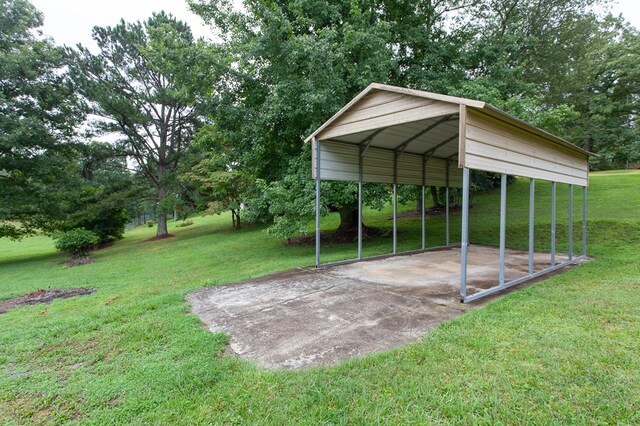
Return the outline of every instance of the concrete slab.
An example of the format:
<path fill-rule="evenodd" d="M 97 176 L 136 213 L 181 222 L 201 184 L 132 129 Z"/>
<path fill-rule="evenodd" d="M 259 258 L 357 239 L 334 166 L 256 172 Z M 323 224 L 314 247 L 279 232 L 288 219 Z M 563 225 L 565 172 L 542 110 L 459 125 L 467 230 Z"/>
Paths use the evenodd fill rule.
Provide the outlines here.
<path fill-rule="evenodd" d="M 206 288 L 190 294 L 187 298 L 195 314 L 199 316 L 211 331 L 228 333 L 231 337 L 230 345 L 233 352 L 264 367 L 286 369 L 335 363 L 345 359 L 402 346 L 417 340 L 436 325 L 480 306 L 487 301 L 464 305 L 459 300 L 460 248 L 449 249 L 361 262 L 321 269 L 310 268 L 287 271 L 242 283 Z M 469 294 L 497 284 L 499 261 L 498 248 L 471 245 L 468 264 Z M 507 249 L 506 280 L 514 279 L 526 274 L 528 266 L 528 252 Z M 536 271 L 548 266 L 548 253 L 535 253 Z M 557 255 L 558 262 L 566 261 L 566 256 Z"/>

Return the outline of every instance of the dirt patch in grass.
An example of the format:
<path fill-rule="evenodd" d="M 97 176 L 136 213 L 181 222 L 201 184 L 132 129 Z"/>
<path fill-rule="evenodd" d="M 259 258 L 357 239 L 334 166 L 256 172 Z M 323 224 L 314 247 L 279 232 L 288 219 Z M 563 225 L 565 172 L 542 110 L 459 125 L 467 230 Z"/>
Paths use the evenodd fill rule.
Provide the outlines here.
<path fill-rule="evenodd" d="M 55 299 L 62 298 L 62 299 L 91 294 L 95 292 L 95 289 L 87 288 L 77 288 L 75 289 L 62 289 L 40 290 L 15 298 L 0 301 L 0 314 L 8 312 L 10 310 L 21 306 L 38 304 L 43 303 L 48 303 Z"/>
<path fill-rule="evenodd" d="M 95 260 L 87 256 L 81 256 L 83 257 L 78 257 L 72 258 L 65 262 L 65 265 L 69 267 L 79 266 L 93 263 L 96 261 Z"/>
<path fill-rule="evenodd" d="M 114 242 L 115 241 L 106 241 L 108 242 L 103 242 L 98 244 L 95 246 L 95 250 L 99 250 L 107 248 L 113 246 Z"/>
<path fill-rule="evenodd" d="M 142 242 L 151 242 L 165 239 L 175 237 L 175 235 L 173 234 L 168 234 L 170 233 L 158 236 L 143 240 Z"/>
<path fill-rule="evenodd" d="M 328 231 L 322 232 L 320 238 L 323 243 L 332 243 L 336 244 L 347 243 L 352 243 L 357 241 L 358 232 L 356 228 L 352 230 L 344 231 Z M 363 241 L 381 236 L 387 235 L 391 232 L 389 230 L 383 229 L 364 227 L 363 232 Z M 309 235 L 289 238 L 287 242 L 288 245 L 310 245 L 315 244 L 315 234 Z"/>
<path fill-rule="evenodd" d="M 438 216 L 443 215 L 447 212 L 444 206 L 442 207 L 434 207 L 426 209 L 426 216 Z M 398 214 L 398 218 L 412 218 L 421 217 L 421 211 L 407 211 Z M 461 206 L 450 206 L 450 213 L 458 212 L 461 211 Z M 390 216 L 387 220 L 392 220 L 394 216 Z"/>

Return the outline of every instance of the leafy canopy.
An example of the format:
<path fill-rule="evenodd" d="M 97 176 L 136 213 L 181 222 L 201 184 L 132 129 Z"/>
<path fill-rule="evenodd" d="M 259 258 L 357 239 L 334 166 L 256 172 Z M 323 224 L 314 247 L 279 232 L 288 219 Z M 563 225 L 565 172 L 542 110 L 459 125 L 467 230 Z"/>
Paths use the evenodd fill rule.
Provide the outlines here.
<path fill-rule="evenodd" d="M 38 34 L 36 29 L 42 25 L 42 15 L 26 0 L 0 0 L 0 237 L 20 238 L 40 230 L 51 231 L 56 229 L 64 213 L 60 207 L 60 199 L 67 191 L 66 183 L 69 176 L 68 164 L 76 159 L 75 128 L 84 117 L 83 110 L 75 94 L 65 67 L 65 56 L 63 50 Z"/>

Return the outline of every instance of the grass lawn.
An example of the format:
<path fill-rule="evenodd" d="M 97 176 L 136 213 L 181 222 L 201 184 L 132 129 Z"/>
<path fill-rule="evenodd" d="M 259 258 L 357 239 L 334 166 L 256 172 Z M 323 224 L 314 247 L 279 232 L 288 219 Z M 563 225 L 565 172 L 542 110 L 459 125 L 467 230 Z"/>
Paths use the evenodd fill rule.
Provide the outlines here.
<path fill-rule="evenodd" d="M 36 236 L 17 243 L 0 239 L 0 301 L 42 288 L 96 287 L 95 294 L 17 309 L 0 315 L 0 424 L 80 422 L 90 424 L 121 423 L 260 423 L 264 424 L 301 423 L 460 423 L 465 424 L 640 423 L 640 172 L 592 173 L 589 195 L 589 253 L 595 261 L 521 290 L 436 328 L 415 344 L 333 366 L 286 372 L 267 371 L 226 354 L 227 336 L 208 332 L 190 312 L 184 295 L 197 288 L 242 280 L 289 268 L 310 265 L 314 260 L 314 246 L 288 246 L 266 235 L 260 227 L 232 230 L 229 216 L 194 218 L 194 226 L 170 229 L 177 237 L 149 243 L 140 242 L 155 233 L 153 228 L 136 228 L 111 247 L 94 253 L 94 264 L 71 268 L 63 267 L 64 256 L 57 254 L 50 239 Z M 471 243 L 498 243 L 499 192 L 474 197 L 471 213 Z M 527 247 L 528 181 L 520 180 L 508 188 L 508 246 Z M 536 191 L 536 244 L 539 249 L 548 249 L 550 185 L 541 182 Z M 399 249 L 417 248 L 420 243 L 420 219 L 400 219 Z M 567 249 L 567 185 L 559 185 L 558 231 L 559 251 Z M 356 244 L 323 247 L 323 262 L 355 256 Z M 370 226 L 391 228 L 390 210 L 365 212 L 365 222 Z M 429 245 L 440 245 L 444 238 L 443 217 L 429 218 Z M 391 251 L 391 236 L 365 242 L 365 255 Z M 575 247 L 580 245 L 581 191 L 575 191 Z M 452 215 L 452 241 L 459 238 L 459 214 Z M 338 224 L 335 215 L 322 221 L 327 230 Z"/>

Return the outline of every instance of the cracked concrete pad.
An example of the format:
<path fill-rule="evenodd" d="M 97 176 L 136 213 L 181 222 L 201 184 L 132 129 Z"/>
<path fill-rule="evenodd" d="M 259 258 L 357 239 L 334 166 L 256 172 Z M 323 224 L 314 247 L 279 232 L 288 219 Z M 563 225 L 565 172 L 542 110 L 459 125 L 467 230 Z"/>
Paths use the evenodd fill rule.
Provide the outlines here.
<path fill-rule="evenodd" d="M 195 314 L 199 316 L 211 331 L 229 333 L 231 350 L 240 356 L 254 361 L 266 368 L 294 368 L 335 363 L 345 359 L 403 346 L 418 339 L 438 324 L 463 314 L 466 310 L 481 306 L 483 301 L 464 306 L 459 301 L 460 248 L 443 250 L 355 263 L 323 269 L 310 268 L 286 271 L 246 282 L 203 289 L 190 294 L 187 298 Z M 498 248 L 471 245 L 468 265 L 469 293 L 497 284 L 499 261 Z M 507 250 L 506 280 L 525 275 L 528 265 L 528 254 L 521 251 Z M 535 261 L 537 271 L 547 265 L 549 254 L 536 252 Z M 558 262 L 567 258 L 559 255 Z"/>

